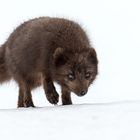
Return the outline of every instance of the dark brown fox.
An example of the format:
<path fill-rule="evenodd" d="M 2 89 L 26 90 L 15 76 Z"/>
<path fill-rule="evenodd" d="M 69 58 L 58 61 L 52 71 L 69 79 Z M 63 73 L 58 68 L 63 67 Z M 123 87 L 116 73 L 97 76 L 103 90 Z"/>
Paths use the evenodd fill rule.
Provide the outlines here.
<path fill-rule="evenodd" d="M 98 62 L 96 53 L 94 48 L 91 47 L 89 40 L 84 30 L 80 26 L 80 25 L 72 21 L 65 19 L 59 18 L 41 17 L 26 22 L 16 28 L 14 32 L 10 35 L 8 39 L 0 48 L 0 83 L 8 81 L 12 78 L 16 81 L 19 87 L 18 107 L 34 107 L 31 94 L 31 90 L 41 85 L 43 85 L 45 92 L 47 98 L 50 103 L 54 104 L 58 103 L 59 96 L 54 86 L 53 81 L 57 82 L 61 86 L 62 92 L 62 104 L 65 105 L 72 104 L 71 97 L 71 92 L 74 92 L 77 96 L 82 96 L 86 94 L 89 86 L 95 79 L 98 72 Z"/>

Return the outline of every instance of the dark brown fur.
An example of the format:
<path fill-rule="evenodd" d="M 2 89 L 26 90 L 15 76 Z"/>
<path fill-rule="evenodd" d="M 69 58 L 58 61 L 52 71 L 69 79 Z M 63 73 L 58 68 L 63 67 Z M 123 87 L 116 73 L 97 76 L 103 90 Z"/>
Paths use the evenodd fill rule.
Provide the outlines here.
<path fill-rule="evenodd" d="M 18 84 L 19 88 L 19 92 L 18 107 L 27 107 L 34 106 L 31 94 L 31 90 L 43 84 L 46 96 L 49 102 L 53 104 L 57 104 L 59 96 L 54 86 L 53 82 L 55 81 L 61 85 L 62 91 L 62 105 L 72 104 L 71 97 L 71 92 L 73 92 L 79 96 L 85 95 L 87 91 L 89 86 L 94 80 L 97 74 L 97 58 L 95 50 L 90 45 L 89 40 L 86 34 L 80 26 L 76 23 L 72 21 L 64 19 L 58 18 L 41 17 L 41 18 L 34 19 L 26 22 L 19 26 L 10 36 L 0 49 L 0 84 L 13 78 Z"/>

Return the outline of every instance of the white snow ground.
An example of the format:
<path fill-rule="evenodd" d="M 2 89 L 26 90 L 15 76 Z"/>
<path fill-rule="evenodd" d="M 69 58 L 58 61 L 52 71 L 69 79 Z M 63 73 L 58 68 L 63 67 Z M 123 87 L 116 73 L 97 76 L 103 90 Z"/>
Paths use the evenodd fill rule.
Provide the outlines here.
<path fill-rule="evenodd" d="M 104 140 L 139 140 L 140 138 L 140 101 L 123 101 L 121 102 L 107 103 L 87 104 L 83 104 L 67 106 L 58 106 L 50 107 L 21 109 L 0 109 L 0 137 L 4 140 L 34 140 Z"/>

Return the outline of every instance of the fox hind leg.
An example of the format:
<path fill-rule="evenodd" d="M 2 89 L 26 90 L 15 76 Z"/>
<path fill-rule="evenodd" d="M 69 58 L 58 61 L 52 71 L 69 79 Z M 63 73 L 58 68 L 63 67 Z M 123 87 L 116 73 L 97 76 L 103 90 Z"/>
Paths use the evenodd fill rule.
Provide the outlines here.
<path fill-rule="evenodd" d="M 32 100 L 31 89 L 29 85 L 31 85 L 27 83 L 29 82 L 26 82 L 19 85 L 19 90 L 18 103 L 18 107 L 34 107 L 33 101 Z"/>

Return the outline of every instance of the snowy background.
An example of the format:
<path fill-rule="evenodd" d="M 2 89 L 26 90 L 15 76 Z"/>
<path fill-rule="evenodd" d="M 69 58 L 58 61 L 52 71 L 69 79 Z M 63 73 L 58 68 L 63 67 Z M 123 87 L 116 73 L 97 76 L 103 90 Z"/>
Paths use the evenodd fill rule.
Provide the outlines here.
<path fill-rule="evenodd" d="M 112 140 L 123 140 L 140 139 L 140 134 L 138 133 L 140 129 L 140 85 L 139 87 L 140 79 L 140 29 L 140 4 L 139 0 L 58 0 L 60 1 L 52 0 L 21 0 L 23 1 L 15 0 L 0 0 L 0 41 L 2 45 L 13 30 L 13 29 L 25 21 L 32 18 L 42 16 L 65 17 L 77 21 L 84 27 L 88 34 L 93 45 L 96 49 L 99 61 L 99 74 L 97 79 L 90 89 L 87 95 L 80 98 L 74 95 L 73 96 L 73 102 L 77 105 L 63 107 L 61 106 L 51 106 L 46 100 L 43 89 L 39 88 L 33 92 L 33 98 L 34 102 L 37 107 L 42 107 L 44 108 L 28 109 L 16 109 L 18 90 L 17 84 L 12 81 L 1 86 L 0 87 L 0 131 L 0 139 L 6 140 L 13 139 L 11 140 L 22 139 L 40 139 L 57 140 L 61 139 L 74 140 L 74 139 L 83 140 L 87 139 L 90 140 L 100 140 L 105 139 Z M 57 89 L 59 92 L 59 88 L 57 85 Z"/>

